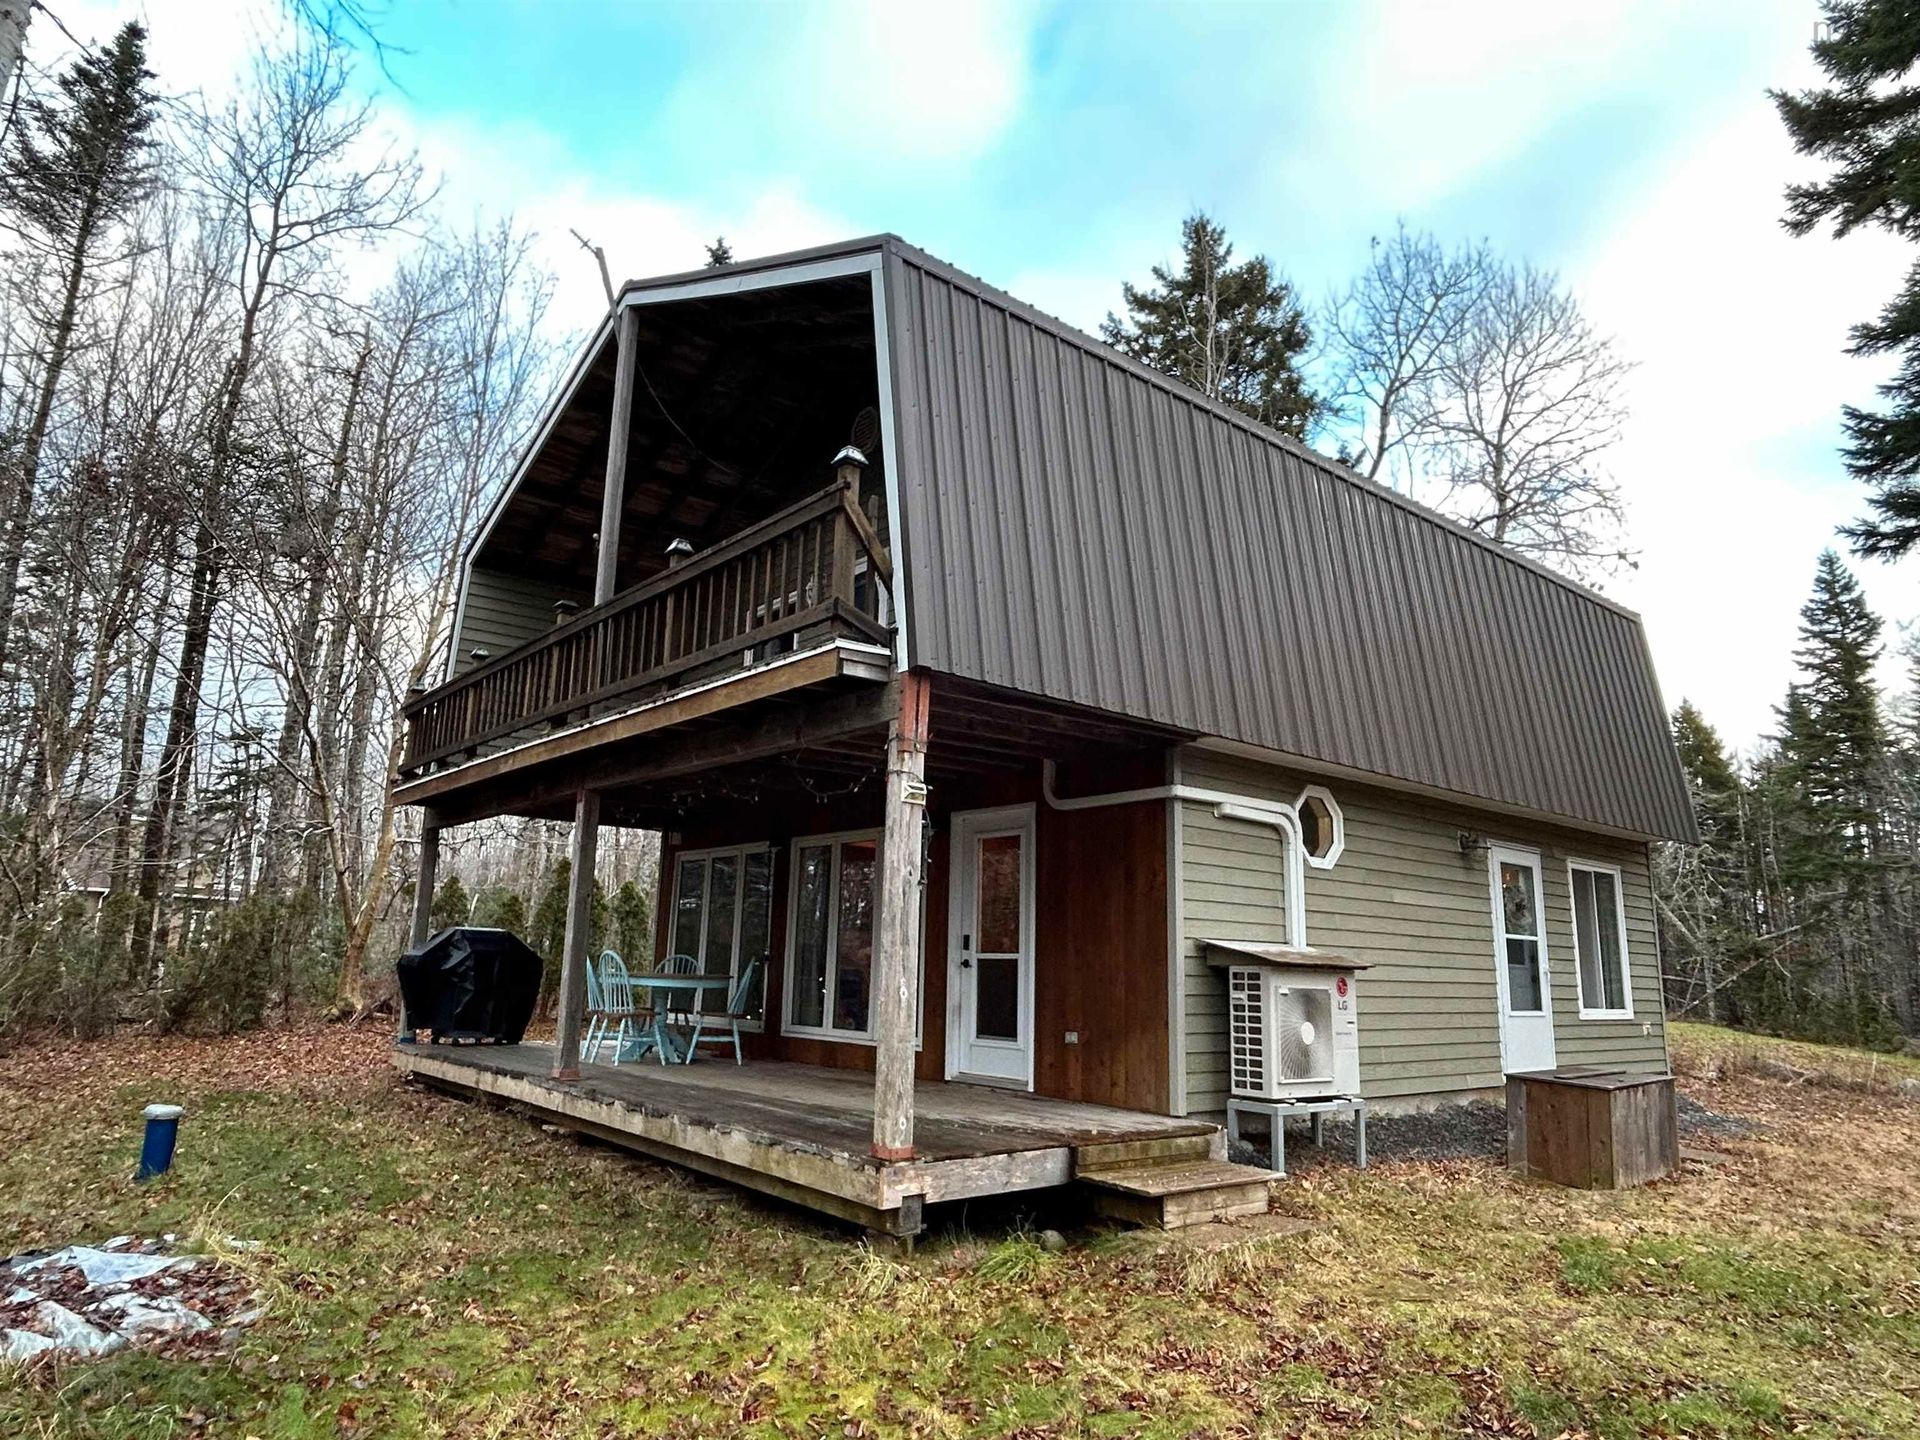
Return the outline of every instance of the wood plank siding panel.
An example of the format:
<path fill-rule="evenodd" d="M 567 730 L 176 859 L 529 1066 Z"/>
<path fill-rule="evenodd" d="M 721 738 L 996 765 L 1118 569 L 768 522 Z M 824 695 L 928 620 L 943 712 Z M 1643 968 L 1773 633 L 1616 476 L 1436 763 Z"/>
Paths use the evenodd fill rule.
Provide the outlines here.
<path fill-rule="evenodd" d="M 591 602 L 591 587 L 587 583 L 572 589 L 475 567 L 468 572 L 466 594 L 454 646 L 452 673 L 458 674 L 474 666 L 469 654 L 474 647 L 484 648 L 494 657 L 502 656 L 555 626 L 554 604 L 567 599 L 584 607 Z"/>
<path fill-rule="evenodd" d="M 1632 613 L 1150 372 L 1081 334 L 890 237 L 881 241 L 898 444 L 910 664 L 1438 790 L 1641 837 L 1693 838 L 1693 821 L 1640 624 Z"/>
<path fill-rule="evenodd" d="M 1026 803 L 1036 805 L 1035 1090 L 1039 1095 L 1166 1113 L 1171 1105 L 1168 1047 L 1166 814 L 1163 803 L 1150 802 L 1078 812 L 1057 811 L 1045 806 L 1036 774 L 943 783 L 932 792 L 933 826 L 925 883 L 923 1028 L 915 1075 L 934 1082 L 945 1075 L 951 817 L 958 811 Z M 767 1027 L 745 1039 L 749 1056 L 871 1071 L 875 1053 L 869 1044 L 781 1034 L 792 842 L 796 837 L 872 829 L 879 818 L 869 795 L 798 809 L 773 805 L 715 808 L 662 845 L 655 961 L 667 954 L 676 860 L 683 851 L 770 842 L 774 853 Z M 938 753 L 938 728 L 929 749 Z"/>
<path fill-rule="evenodd" d="M 1558 1063 L 1607 1065 L 1650 1074 L 1666 1067 L 1665 1038 L 1650 880 L 1644 846 L 1336 782 L 1329 786 L 1343 812 L 1346 847 L 1332 870 L 1306 869 L 1305 898 L 1309 943 L 1371 962 L 1359 980 L 1362 1090 L 1374 1100 L 1496 1088 L 1502 1083 L 1487 852 L 1461 854 L 1457 836 L 1463 828 L 1498 842 L 1541 850 Z M 1280 838 L 1269 828 L 1216 818 L 1209 803 L 1181 801 L 1181 900 L 1187 1113 L 1220 1111 L 1226 1100 L 1226 994 L 1222 975 L 1206 963 L 1197 941 L 1219 937 L 1274 942 L 1285 939 Z M 1567 860 L 1615 865 L 1622 872 L 1634 1019 L 1579 1019 Z M 1191 747 L 1180 758 L 1183 784 L 1274 801 L 1294 801 L 1310 777 L 1264 763 Z"/>

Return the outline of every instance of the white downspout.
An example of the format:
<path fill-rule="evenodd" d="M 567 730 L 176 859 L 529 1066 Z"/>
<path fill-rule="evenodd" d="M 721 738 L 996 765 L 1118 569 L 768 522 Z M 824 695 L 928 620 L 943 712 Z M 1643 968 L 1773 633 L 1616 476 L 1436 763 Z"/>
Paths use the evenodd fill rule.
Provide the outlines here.
<path fill-rule="evenodd" d="M 1186 800 L 1213 805 L 1215 816 L 1270 826 L 1280 831 L 1285 841 L 1285 904 L 1290 946 L 1307 947 L 1304 895 L 1304 852 L 1297 813 L 1294 806 L 1261 798 L 1176 783 L 1093 796 L 1062 798 L 1055 791 L 1056 763 L 1045 759 L 1042 769 L 1042 794 L 1050 809 L 1072 811 L 1167 799 Z"/>

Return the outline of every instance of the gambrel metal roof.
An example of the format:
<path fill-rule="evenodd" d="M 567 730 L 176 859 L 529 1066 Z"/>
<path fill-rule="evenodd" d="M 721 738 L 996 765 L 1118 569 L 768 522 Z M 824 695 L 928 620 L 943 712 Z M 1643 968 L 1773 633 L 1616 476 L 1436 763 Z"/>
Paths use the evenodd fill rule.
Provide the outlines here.
<path fill-rule="evenodd" d="M 1233 743 L 1305 765 L 1642 838 L 1693 839 L 1694 819 L 1639 618 L 1627 609 L 1122 356 L 1102 343 L 888 235 L 628 284 L 619 303 L 670 303 L 683 295 L 747 292 L 871 272 L 897 568 L 905 580 L 901 662 Z"/>
<path fill-rule="evenodd" d="M 1639 618 L 1629 610 L 1257 424 L 890 236 L 881 242 L 906 572 L 910 663 L 1214 736 L 1317 764 L 1644 837 L 1692 839 L 1694 820 Z"/>

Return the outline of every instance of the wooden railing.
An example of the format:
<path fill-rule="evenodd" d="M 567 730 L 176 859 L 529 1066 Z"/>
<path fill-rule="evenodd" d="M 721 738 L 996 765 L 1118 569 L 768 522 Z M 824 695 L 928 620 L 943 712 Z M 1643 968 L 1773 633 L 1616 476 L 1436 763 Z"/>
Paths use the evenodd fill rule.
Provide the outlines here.
<path fill-rule="evenodd" d="M 804 639 L 844 636 L 890 644 L 890 632 L 879 620 L 878 598 L 890 578 L 889 559 L 847 482 L 840 482 L 512 650 L 410 701 L 402 710 L 410 729 L 402 772 L 411 773 L 523 730 L 585 713 L 595 705 L 627 698 L 705 669 L 724 670 L 729 661 L 743 667 Z"/>

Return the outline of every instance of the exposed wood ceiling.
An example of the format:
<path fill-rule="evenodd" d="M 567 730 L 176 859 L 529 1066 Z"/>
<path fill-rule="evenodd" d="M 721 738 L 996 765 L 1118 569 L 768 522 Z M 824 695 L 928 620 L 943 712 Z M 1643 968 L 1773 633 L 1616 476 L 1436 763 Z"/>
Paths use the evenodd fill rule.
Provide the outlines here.
<path fill-rule="evenodd" d="M 662 569 L 667 541 L 685 537 L 699 550 L 830 482 L 832 457 L 847 440 L 855 415 L 878 400 L 869 280 L 863 274 L 777 289 L 641 306 L 619 582 L 624 589 Z M 591 586 L 617 354 L 611 338 L 601 348 L 497 523 L 478 561 L 486 568 L 567 585 Z"/>

